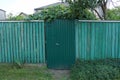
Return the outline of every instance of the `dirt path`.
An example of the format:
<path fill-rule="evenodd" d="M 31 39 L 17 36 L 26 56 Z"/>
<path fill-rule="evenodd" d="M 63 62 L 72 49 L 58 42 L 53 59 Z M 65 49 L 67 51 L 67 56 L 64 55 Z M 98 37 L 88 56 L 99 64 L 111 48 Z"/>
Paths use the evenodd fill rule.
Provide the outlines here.
<path fill-rule="evenodd" d="M 50 72 L 53 76 L 54 80 L 70 80 L 69 77 L 69 70 L 49 70 Z"/>

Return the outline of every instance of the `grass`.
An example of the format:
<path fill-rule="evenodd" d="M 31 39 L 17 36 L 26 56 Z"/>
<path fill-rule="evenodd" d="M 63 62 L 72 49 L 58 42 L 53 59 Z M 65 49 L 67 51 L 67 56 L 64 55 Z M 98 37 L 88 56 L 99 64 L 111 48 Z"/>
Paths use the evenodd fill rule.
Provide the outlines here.
<path fill-rule="evenodd" d="M 35 67 L 31 66 L 33 67 L 30 66 L 24 67 L 20 69 L 15 69 L 17 68 L 12 67 L 12 65 L 8 64 L 0 64 L 0 80 L 53 80 L 52 76 L 48 71 L 46 67 L 41 67 L 33 66 Z"/>
<path fill-rule="evenodd" d="M 90 60 L 86 61 L 80 60 L 76 61 L 76 62 L 72 69 L 71 68 L 70 76 L 71 80 L 120 80 L 120 59 L 103 59 L 105 60 L 101 60 L 89 61 Z"/>

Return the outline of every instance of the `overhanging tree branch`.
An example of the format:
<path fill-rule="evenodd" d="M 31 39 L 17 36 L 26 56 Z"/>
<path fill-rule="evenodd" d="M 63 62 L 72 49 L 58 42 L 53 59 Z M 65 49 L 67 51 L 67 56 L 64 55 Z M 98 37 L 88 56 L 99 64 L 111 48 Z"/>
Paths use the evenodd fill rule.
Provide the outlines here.
<path fill-rule="evenodd" d="M 104 19 L 104 20 L 107 19 L 106 16 L 107 15 L 107 9 L 109 8 L 107 7 L 108 3 L 112 4 L 115 7 L 116 2 L 120 2 L 120 0 L 116 0 L 115 2 L 114 0 L 64 0 L 67 1 L 69 4 L 71 4 L 71 5 L 76 5 L 75 8 L 80 8 L 81 7 L 82 9 L 91 9 L 94 10 L 95 13 L 98 15 L 99 18 L 102 20 Z M 100 14 L 99 11 L 96 10 L 96 7 L 101 7 L 101 9 L 102 10 Z M 101 16 L 101 13 L 102 13 L 102 16 Z M 77 5 L 76 4 L 77 4 Z"/>
<path fill-rule="evenodd" d="M 93 9 L 100 19 L 103 20 L 103 18 L 102 17 L 96 9 Z"/>

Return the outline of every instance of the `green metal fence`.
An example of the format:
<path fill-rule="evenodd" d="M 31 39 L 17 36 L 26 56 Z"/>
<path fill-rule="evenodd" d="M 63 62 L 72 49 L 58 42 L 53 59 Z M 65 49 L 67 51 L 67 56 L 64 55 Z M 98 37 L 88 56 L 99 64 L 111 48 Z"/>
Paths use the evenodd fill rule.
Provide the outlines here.
<path fill-rule="evenodd" d="M 18 61 L 19 61 L 27 63 L 41 63 L 45 62 L 45 56 L 44 39 L 44 21 L 34 21 L 30 22 L 18 21 L 1 21 L 0 24 L 0 62 L 13 62 L 17 60 Z"/>
<path fill-rule="evenodd" d="M 52 27 L 49 25 L 46 26 L 47 30 L 51 28 L 50 34 L 48 34 L 48 37 L 53 40 L 53 42 L 55 42 L 54 47 L 50 47 L 49 50 L 56 50 L 56 57 L 58 53 L 61 54 L 59 50 L 63 48 L 63 51 L 68 54 L 72 54 L 73 53 L 76 55 L 76 59 L 91 60 L 109 58 L 120 58 L 120 21 L 71 21 L 73 22 L 69 21 L 67 23 L 67 20 L 57 20 Z M 0 24 L 0 62 L 13 62 L 17 60 L 27 63 L 44 63 L 45 61 L 45 41 L 44 36 L 45 38 L 44 31 L 44 21 L 33 21 L 29 22 L 21 21 L 1 21 Z M 64 46 L 65 44 L 65 48 L 58 45 L 62 45 L 64 44 L 59 44 L 59 40 L 68 42 L 71 41 L 67 39 L 69 39 L 75 41 L 75 47 L 76 51 L 73 50 L 73 49 L 75 49 L 70 47 L 72 45 L 65 43 Z M 72 32 L 75 32 L 74 36 L 69 34 L 67 34 Z M 70 53 L 71 50 L 75 51 L 74 52 Z M 55 26 L 59 28 L 57 28 L 53 29 Z M 46 46 L 50 46 L 53 44 L 50 44 Z M 58 40 L 57 41 L 56 43 L 54 40 Z M 46 53 L 47 51 L 49 49 L 46 49 Z M 70 27 L 70 26 L 74 26 L 75 27 Z M 49 35 L 52 34 L 51 37 Z M 57 54 L 57 50 L 59 51 Z M 57 29 L 60 28 L 60 30 Z M 55 56 L 53 55 L 52 55 L 53 57 Z M 69 59 L 71 57 L 70 55 Z M 59 59 L 58 58 L 54 58 L 57 59 Z M 62 54 L 65 55 L 67 54 Z M 48 55 L 47 58 L 49 57 Z"/>
<path fill-rule="evenodd" d="M 99 59 L 110 58 L 120 58 L 120 21 L 76 21 L 75 24 L 76 24 L 75 29 L 76 27 L 76 58 L 80 59 L 89 60 Z"/>

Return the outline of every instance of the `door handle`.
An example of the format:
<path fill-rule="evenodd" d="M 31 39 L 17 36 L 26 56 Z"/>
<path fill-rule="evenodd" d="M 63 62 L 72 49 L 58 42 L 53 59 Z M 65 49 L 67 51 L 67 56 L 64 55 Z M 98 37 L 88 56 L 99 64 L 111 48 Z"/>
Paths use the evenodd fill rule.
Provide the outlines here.
<path fill-rule="evenodd" d="M 56 46 L 59 46 L 61 44 L 57 43 L 56 42 Z"/>

